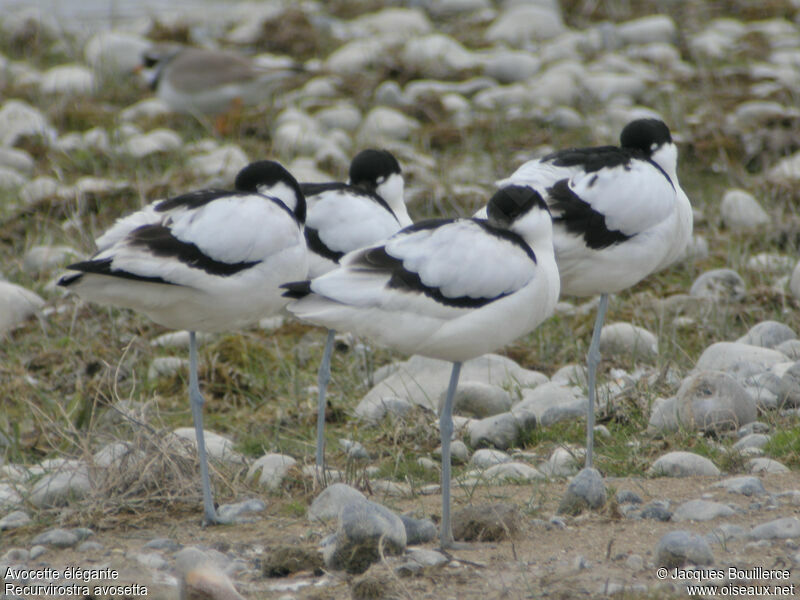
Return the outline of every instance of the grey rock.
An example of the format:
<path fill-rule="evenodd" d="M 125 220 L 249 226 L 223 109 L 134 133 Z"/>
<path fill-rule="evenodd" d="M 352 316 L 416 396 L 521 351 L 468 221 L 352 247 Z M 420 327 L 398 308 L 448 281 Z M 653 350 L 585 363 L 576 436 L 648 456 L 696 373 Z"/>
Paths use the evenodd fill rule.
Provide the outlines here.
<path fill-rule="evenodd" d="M 784 274 L 791 270 L 795 260 L 792 257 L 776 253 L 771 253 L 763 252 L 750 257 L 747 261 L 745 266 L 748 269 L 762 273 L 773 273 Z"/>
<path fill-rule="evenodd" d="M 519 509 L 516 505 L 508 503 L 497 503 L 493 504 L 476 504 L 453 511 L 452 522 L 453 535 L 456 540 L 473 541 L 497 541 L 507 539 L 516 535 L 520 527 L 522 520 Z"/>
<path fill-rule="evenodd" d="M 101 543 L 94 541 L 83 541 L 77 546 L 76 550 L 79 552 L 98 552 L 104 549 L 104 547 Z"/>
<path fill-rule="evenodd" d="M 9 513 L 0 519 L 0 531 L 9 529 L 13 529 L 24 526 L 32 521 L 31 517 L 24 511 L 20 510 L 16 510 Z"/>
<path fill-rule="evenodd" d="M 649 15 L 620 23 L 616 26 L 615 31 L 621 42 L 625 44 L 647 44 L 659 42 L 666 43 L 674 43 L 677 33 L 677 28 L 673 19 L 666 15 Z"/>
<path fill-rule="evenodd" d="M 536 425 L 547 426 L 565 420 L 573 419 L 585 415 L 588 405 L 588 399 L 584 397 L 574 387 L 568 387 L 558 383 L 545 383 L 533 389 L 523 389 L 522 400 L 513 406 L 511 411 L 523 429 L 527 431 Z"/>
<path fill-rule="evenodd" d="M 697 361 L 695 369 L 699 371 L 721 371 L 730 372 L 736 368 L 746 364 L 752 371 L 765 370 L 779 363 L 786 361 L 786 356 L 776 350 L 751 345 L 732 342 L 717 342 L 706 348 Z"/>
<path fill-rule="evenodd" d="M 221 523 L 248 523 L 253 521 L 253 513 L 262 512 L 266 509 L 265 503 L 259 499 L 249 499 L 235 503 L 220 505 L 217 511 L 217 516 Z"/>
<path fill-rule="evenodd" d="M 501 451 L 490 449 L 480 449 L 475 451 L 470 459 L 470 463 L 476 467 L 481 469 L 485 469 L 498 464 L 510 462 L 513 459 L 506 453 Z"/>
<path fill-rule="evenodd" d="M 675 431 L 679 429 L 680 425 L 678 417 L 678 404 L 676 396 L 668 398 L 657 398 L 653 403 L 651 407 L 651 413 L 648 425 L 648 432 Z"/>
<path fill-rule="evenodd" d="M 783 407 L 796 407 L 800 406 L 800 362 L 795 362 L 781 374 L 776 393 L 778 406 Z"/>
<path fill-rule="evenodd" d="M 482 61 L 483 72 L 503 84 L 525 80 L 537 73 L 541 67 L 541 60 L 529 52 L 525 51 L 500 50 L 492 53 Z"/>
<path fill-rule="evenodd" d="M 765 488 L 760 478 L 752 476 L 738 476 L 729 478 L 714 484 L 714 487 L 722 487 L 731 493 L 735 493 L 747 496 L 755 496 L 767 494 Z"/>
<path fill-rule="evenodd" d="M 29 558 L 30 554 L 28 550 L 23 548 L 11 548 L 4 553 L 0 558 L 0 564 L 17 563 L 25 563 Z"/>
<path fill-rule="evenodd" d="M 6 167 L 24 175 L 29 176 L 34 172 L 35 162 L 28 152 L 20 149 L 12 148 L 0 147 L 0 166 Z"/>
<path fill-rule="evenodd" d="M 500 449 L 506 449 L 512 446 L 516 441 L 520 433 L 519 422 L 511 412 L 507 412 L 478 420 L 470 421 L 467 427 L 470 442 L 473 446 L 490 445 Z"/>
<path fill-rule="evenodd" d="M 210 459 L 217 460 L 231 465 L 238 466 L 246 464 L 246 460 L 242 455 L 235 451 L 233 441 L 228 438 L 213 431 L 205 430 L 204 435 L 206 450 Z M 186 440 L 192 446 L 196 447 L 196 433 L 194 427 L 183 427 L 175 429 L 172 433 L 179 440 Z"/>
<path fill-rule="evenodd" d="M 800 360 L 800 340 L 796 339 L 792 339 L 782 342 L 773 348 L 783 353 L 790 359 L 795 361 Z"/>
<path fill-rule="evenodd" d="M 147 377 L 150 381 L 163 377 L 170 377 L 180 372 L 188 370 L 190 360 L 178 357 L 167 356 L 165 357 L 157 357 L 152 360 L 148 368 Z"/>
<path fill-rule="evenodd" d="M 44 305 L 44 300 L 35 293 L 15 284 L 4 281 L 0 281 L 0 334 L 1 334 L 13 328 L 38 312 L 40 308 Z"/>
<path fill-rule="evenodd" d="M 400 58 L 406 67 L 424 77 L 436 79 L 454 79 L 466 71 L 477 67 L 480 63 L 479 58 L 452 37 L 439 33 L 432 33 L 428 35 L 413 38 L 407 41 L 401 53 Z"/>
<path fill-rule="evenodd" d="M 146 456 L 144 452 L 135 448 L 130 442 L 120 441 L 109 443 L 93 455 L 93 461 L 96 466 L 107 468 L 112 467 L 119 469 L 135 468 L 136 463 Z"/>
<path fill-rule="evenodd" d="M 762 448 L 766 445 L 770 438 L 768 435 L 757 433 L 753 433 L 743 437 L 734 444 L 732 448 L 740 451 L 746 448 Z"/>
<path fill-rule="evenodd" d="M 400 554 L 404 551 L 407 543 L 406 530 L 401 518 L 384 506 L 367 500 L 346 504 L 340 513 L 338 528 L 333 540 L 322 549 L 325 565 L 334 570 L 344 570 L 350 573 L 359 574 L 367 570 L 371 564 L 379 560 L 382 555 Z"/>
<path fill-rule="evenodd" d="M 728 523 L 724 523 L 713 529 L 710 533 L 705 536 L 706 540 L 710 543 L 718 543 L 724 546 L 731 541 L 742 540 L 748 537 L 748 531 L 744 527 L 737 525 Z"/>
<path fill-rule="evenodd" d="M 412 545 L 423 544 L 434 540 L 437 534 L 437 527 L 430 519 L 419 519 L 406 515 L 399 515 L 402 521 L 406 531 L 407 545 Z"/>
<path fill-rule="evenodd" d="M 686 531 L 681 530 L 670 532 L 661 537 L 655 548 L 656 562 L 658 566 L 670 568 L 679 567 L 685 564 L 706 565 L 713 563 L 713 553 L 708 543 L 702 536 Z"/>
<path fill-rule="evenodd" d="M 318 495 L 314 500 L 308 510 L 308 516 L 309 520 L 317 520 L 326 521 L 332 519 L 337 518 L 344 508 L 348 505 L 367 500 L 362 493 L 348 485 L 341 483 L 336 483 L 329 486 Z"/>
<path fill-rule="evenodd" d="M 597 510 L 606 504 L 607 494 L 603 479 L 598 470 L 591 468 L 584 468 L 571 480 L 564 495 L 561 500 L 558 509 L 559 514 L 577 515 L 587 509 Z"/>
<path fill-rule="evenodd" d="M 56 132 L 52 127 L 44 113 L 23 101 L 15 99 L 9 99 L 0 108 L 0 133 L 0 146 L 15 146 L 19 139 L 26 136 L 34 136 L 39 137 L 47 143 L 56 138 Z"/>
<path fill-rule="evenodd" d="M 566 27 L 556 6 L 552 5 L 545 6 L 538 3 L 512 5 L 502 12 L 486 31 L 485 36 L 488 42 L 504 42 L 515 47 L 521 47 L 529 43 L 553 38 L 565 31 Z"/>
<path fill-rule="evenodd" d="M 527 482 L 543 478 L 546 476 L 535 468 L 525 463 L 517 461 L 504 463 L 495 465 L 485 470 L 482 474 L 483 479 L 496 483 L 503 482 Z"/>
<path fill-rule="evenodd" d="M 681 424 L 689 428 L 704 431 L 718 431 L 737 428 L 756 419 L 757 413 L 756 403 L 739 382 L 728 374 L 720 371 L 699 371 L 692 374 L 684 380 L 676 395 L 678 418 Z"/>
<path fill-rule="evenodd" d="M 143 549 L 159 550 L 171 553 L 174 553 L 180 550 L 183 546 L 181 544 L 170 538 L 155 538 L 144 544 Z"/>
<path fill-rule="evenodd" d="M 660 501 L 654 501 L 644 506 L 636 515 L 640 518 L 665 522 L 671 520 L 673 514 L 665 503 Z"/>
<path fill-rule="evenodd" d="M 461 440 L 453 440 L 450 447 L 451 455 L 451 462 L 454 464 L 466 464 L 470 459 L 470 453 L 468 447 Z M 434 455 L 440 459 L 441 459 L 441 445 L 434 451 Z"/>
<path fill-rule="evenodd" d="M 658 476 L 683 477 L 698 475 L 713 476 L 718 476 L 720 473 L 719 469 L 708 459 L 704 457 L 693 453 L 682 451 L 674 451 L 661 456 L 653 464 L 648 471 L 649 474 Z"/>
<path fill-rule="evenodd" d="M 22 497 L 18 490 L 18 486 L 6 483 L 0 483 L 0 507 L 4 508 L 13 507 L 22 503 Z"/>
<path fill-rule="evenodd" d="M 584 451 L 576 452 L 562 447 L 555 449 L 547 460 L 539 466 L 539 469 L 548 476 L 553 477 L 564 477 L 572 475 L 579 470 L 579 466 L 578 462 L 584 455 Z"/>
<path fill-rule="evenodd" d="M 677 507 L 672 516 L 672 520 L 677 522 L 682 521 L 706 521 L 721 517 L 727 517 L 735 514 L 733 509 L 726 505 L 719 503 L 700 499 L 696 499 L 685 502 Z"/>
<path fill-rule="evenodd" d="M 718 302 L 739 302 L 744 300 L 746 293 L 746 286 L 744 281 L 740 275 L 731 269 L 715 269 L 706 272 L 697 277 L 690 288 L 690 296 L 709 298 Z"/>
<path fill-rule="evenodd" d="M 770 222 L 770 218 L 752 194 L 744 190 L 738 189 L 731 189 L 725 193 L 720 204 L 720 212 L 724 225 L 733 230 L 742 231 L 756 229 Z"/>
<path fill-rule="evenodd" d="M 346 454 L 348 459 L 351 460 L 362 461 L 369 460 L 370 456 L 365 447 L 359 442 L 346 439 L 339 439 L 339 445 Z"/>
<path fill-rule="evenodd" d="M 757 540 L 786 539 L 800 537 L 800 520 L 795 517 L 783 517 L 756 526 L 751 529 L 750 534 L 751 538 Z"/>
<path fill-rule="evenodd" d="M 780 473 L 789 472 L 789 470 L 786 466 L 779 462 L 769 458 L 760 457 L 748 460 L 745 466 L 746 470 L 751 473 Z"/>
<path fill-rule="evenodd" d="M 479 418 L 491 416 L 506 412 L 511 408 L 512 402 L 510 394 L 505 390 L 497 386 L 477 381 L 467 381 L 458 385 L 453 402 L 453 414 Z M 438 412 L 441 412 L 446 396 L 446 390 L 439 398 Z"/>
<path fill-rule="evenodd" d="M 645 564 L 644 559 L 641 555 L 636 554 L 632 554 L 628 556 L 625 562 L 626 569 L 634 573 L 642 570 Z"/>
<path fill-rule="evenodd" d="M 758 421 L 754 421 L 747 424 L 740 428 L 737 432 L 737 436 L 740 438 L 744 437 L 753 433 L 768 433 L 770 429 L 769 425 L 765 423 Z"/>
<path fill-rule="evenodd" d="M 169 563 L 160 554 L 153 552 L 147 553 L 136 553 L 130 554 L 126 557 L 139 565 L 148 569 L 163 570 L 169 567 Z"/>
<path fill-rule="evenodd" d="M 34 486 L 31 492 L 30 501 L 37 507 L 45 507 L 60 506 L 66 504 L 71 500 L 77 500 L 88 494 L 91 489 L 88 466 L 81 462 L 73 462 L 65 465 L 58 471 L 45 474 Z"/>
<path fill-rule="evenodd" d="M 279 489 L 287 473 L 298 462 L 292 457 L 287 455 L 274 453 L 267 453 L 255 461 L 248 470 L 247 478 L 252 480 L 258 475 L 258 483 L 271 491 Z"/>
<path fill-rule="evenodd" d="M 796 299 L 800 299 L 800 260 L 795 266 L 792 272 L 789 283 L 789 290 Z"/>
<path fill-rule="evenodd" d="M 415 405 L 421 406 L 435 412 L 438 407 L 438 401 L 447 388 L 452 367 L 450 362 L 417 356 L 413 356 L 407 361 L 393 365 L 391 374 L 381 380 L 368 392 L 355 409 L 355 413 L 358 418 L 371 422 L 376 422 L 385 416 L 386 411 L 383 405 L 386 398 L 403 398 Z M 494 354 L 487 354 L 463 363 L 459 382 L 459 386 L 469 381 L 477 381 L 513 390 L 522 387 L 532 387 L 547 381 L 547 377 L 541 373 L 524 369 L 510 359 Z"/>
<path fill-rule="evenodd" d="M 623 504 L 627 503 L 632 504 L 642 504 L 643 500 L 639 494 L 631 490 L 620 490 L 616 493 L 615 497 L 618 504 Z"/>
<path fill-rule="evenodd" d="M 30 542 L 34 545 L 40 544 L 41 545 L 52 546 L 58 548 L 68 548 L 76 545 L 80 540 L 78 534 L 73 531 L 57 528 L 43 532 L 37 536 Z"/>
<path fill-rule="evenodd" d="M 406 576 L 420 574 L 424 572 L 428 569 L 441 567 L 450 562 L 450 559 L 443 554 L 434 550 L 419 548 L 410 548 L 406 556 L 407 561 L 396 567 L 395 572 L 402 576 Z"/>
<path fill-rule="evenodd" d="M 600 350 L 603 355 L 612 356 L 626 356 L 646 360 L 652 360 L 658 356 L 658 341 L 656 336 L 645 329 L 635 326 L 630 323 L 619 322 L 606 325 L 602 328 L 600 338 Z"/>
<path fill-rule="evenodd" d="M 782 343 L 788 341 L 797 339 L 797 334 L 789 327 L 782 323 L 774 321 L 764 321 L 755 325 L 743 336 L 735 341 L 738 343 L 744 343 L 769 348 L 775 348 Z"/>

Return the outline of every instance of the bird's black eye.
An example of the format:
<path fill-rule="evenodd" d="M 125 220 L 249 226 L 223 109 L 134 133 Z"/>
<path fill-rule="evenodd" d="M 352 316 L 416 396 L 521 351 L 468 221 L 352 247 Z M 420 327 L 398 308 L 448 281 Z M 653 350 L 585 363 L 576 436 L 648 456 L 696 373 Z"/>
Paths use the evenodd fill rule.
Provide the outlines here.
<path fill-rule="evenodd" d="M 143 55 L 143 63 L 144 67 L 149 69 L 152 68 L 159 62 L 158 58 L 151 55 Z"/>

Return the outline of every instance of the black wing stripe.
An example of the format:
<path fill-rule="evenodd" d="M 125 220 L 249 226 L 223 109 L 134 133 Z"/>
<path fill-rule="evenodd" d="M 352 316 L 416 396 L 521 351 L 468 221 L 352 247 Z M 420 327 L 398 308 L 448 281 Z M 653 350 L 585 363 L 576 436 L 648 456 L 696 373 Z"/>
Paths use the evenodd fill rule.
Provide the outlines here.
<path fill-rule="evenodd" d="M 322 241 L 319 235 L 319 230 L 306 226 L 304 229 L 304 233 L 306 240 L 308 249 L 318 255 L 335 262 L 338 263 L 345 253 L 331 249 Z"/>
<path fill-rule="evenodd" d="M 567 178 L 555 183 L 548 191 L 551 201 L 550 206 L 553 213 L 553 221 L 556 225 L 560 223 L 564 225 L 569 233 L 581 235 L 589 248 L 596 250 L 602 249 L 627 240 L 634 236 L 627 235 L 619 231 L 609 230 L 606 224 L 604 215 L 594 210 L 591 205 L 580 198 L 569 187 Z"/>
<path fill-rule="evenodd" d="M 106 258 L 104 259 L 92 260 L 71 264 L 65 268 L 72 270 L 80 271 L 81 273 L 73 275 L 68 275 L 63 277 L 59 280 L 58 285 L 67 287 L 75 283 L 81 279 L 84 273 L 110 276 L 137 281 L 170 285 L 179 285 L 156 276 L 145 276 L 139 275 L 123 270 L 111 268 L 112 258 Z"/>
<path fill-rule="evenodd" d="M 216 260 L 203 253 L 195 244 L 182 241 L 175 237 L 167 227 L 160 225 L 144 225 L 132 231 L 128 238 L 128 243 L 135 246 L 142 246 L 148 249 L 154 256 L 175 258 L 191 268 L 200 269 L 211 275 L 218 276 L 230 276 L 259 264 L 262 261 L 246 261 L 231 263 Z"/>

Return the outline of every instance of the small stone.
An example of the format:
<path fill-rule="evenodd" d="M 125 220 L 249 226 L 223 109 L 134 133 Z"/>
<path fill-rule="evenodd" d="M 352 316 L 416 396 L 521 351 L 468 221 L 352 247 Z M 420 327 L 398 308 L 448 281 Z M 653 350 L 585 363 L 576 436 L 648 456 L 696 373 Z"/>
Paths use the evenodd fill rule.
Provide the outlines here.
<path fill-rule="evenodd" d="M 169 538 L 154 538 L 146 543 L 142 548 L 154 550 L 159 550 L 171 553 L 174 553 L 178 551 L 182 548 L 181 544 Z"/>
<path fill-rule="evenodd" d="M 515 461 L 495 465 L 485 470 L 482 474 L 483 478 L 494 483 L 501 482 L 527 482 L 539 479 L 545 478 L 545 475 L 535 468 L 525 463 Z"/>
<path fill-rule="evenodd" d="M 720 212 L 724 225 L 732 230 L 743 231 L 756 229 L 763 225 L 770 223 L 770 218 L 752 194 L 744 190 L 738 189 L 731 189 L 725 193 L 720 204 Z"/>
<path fill-rule="evenodd" d="M 348 485 L 341 483 L 336 483 L 329 486 L 318 495 L 313 501 L 308 510 L 308 516 L 309 520 L 317 520 L 326 521 L 332 519 L 337 518 L 346 505 L 362 501 L 366 501 L 366 497 L 362 493 Z"/>
<path fill-rule="evenodd" d="M 369 460 L 370 456 L 366 449 L 360 442 L 346 439 L 340 439 L 339 444 L 346 454 L 349 460 L 364 461 Z"/>
<path fill-rule="evenodd" d="M 632 554 L 625 560 L 626 567 L 629 571 L 634 572 L 641 571 L 644 567 L 644 561 L 643 557 L 637 554 Z"/>
<path fill-rule="evenodd" d="M 485 542 L 492 541 L 499 541 L 511 538 L 517 534 L 521 523 L 521 515 L 516 505 L 505 503 L 499 503 L 491 505 L 478 504 L 454 511 L 452 517 L 452 523 L 453 535 L 456 540 Z"/>
<path fill-rule="evenodd" d="M 326 566 L 336 570 L 344 570 L 352 574 L 359 574 L 365 572 L 371 564 L 381 559 L 382 555 L 400 554 L 404 551 L 407 543 L 405 526 L 400 518 L 388 508 L 368 500 L 346 504 L 339 515 L 339 525 L 332 542 L 323 546 L 323 555 Z"/>
<path fill-rule="evenodd" d="M 551 477 L 564 477 L 572 475 L 579 469 L 578 460 L 584 453 L 582 448 L 580 452 L 574 452 L 564 448 L 556 448 L 546 462 L 539 467 L 542 472 Z"/>
<path fill-rule="evenodd" d="M 615 497 L 618 504 L 623 504 L 627 503 L 632 504 L 636 504 L 638 505 L 643 503 L 643 500 L 639 494 L 631 490 L 620 490 L 616 493 Z"/>
<path fill-rule="evenodd" d="M 796 407 L 800 406 L 800 362 L 796 362 L 785 370 L 781 376 L 776 392 L 777 400 L 778 407 Z"/>
<path fill-rule="evenodd" d="M 77 500 L 88 494 L 92 487 L 89 475 L 88 466 L 80 461 L 65 466 L 60 470 L 44 475 L 34 486 L 31 492 L 30 500 L 36 507 L 48 507 L 65 505 L 71 500 Z"/>
<path fill-rule="evenodd" d="M 506 453 L 498 450 L 488 449 L 478 449 L 473 455 L 470 460 L 471 464 L 480 469 L 485 469 L 498 464 L 510 462 L 513 459 Z"/>
<path fill-rule="evenodd" d="M 699 499 L 685 502 L 677 507 L 672 516 L 672 521 L 706 521 L 721 517 L 727 517 L 735 514 L 733 510 L 728 506 L 720 503 Z"/>
<path fill-rule="evenodd" d="M 737 525 L 728 523 L 724 523 L 713 529 L 710 533 L 705 536 L 707 541 L 710 543 L 718 543 L 724 546 L 731 541 L 744 539 L 748 536 L 748 532 L 744 527 Z"/>
<path fill-rule="evenodd" d="M 739 476 L 726 479 L 715 484 L 714 487 L 720 487 L 725 488 L 728 492 L 741 494 L 747 496 L 754 496 L 767 494 L 760 478 L 751 476 Z"/>
<path fill-rule="evenodd" d="M 531 389 L 523 389 L 522 400 L 512 407 L 511 412 L 524 430 L 528 431 L 537 425 L 548 426 L 561 421 L 574 419 L 586 415 L 589 400 L 573 387 L 569 387 L 561 384 L 548 382 Z"/>
<path fill-rule="evenodd" d="M 748 364 L 764 370 L 777 364 L 786 361 L 786 357 L 776 350 L 734 342 L 717 342 L 706 348 L 698 360 L 695 367 L 696 371 L 722 371 L 729 372 L 743 364 Z"/>
<path fill-rule="evenodd" d="M 641 509 L 638 514 L 639 518 L 665 522 L 671 520 L 673 514 L 665 503 L 661 501 L 653 501 Z"/>
<path fill-rule="evenodd" d="M 147 553 L 135 553 L 128 555 L 128 558 L 132 560 L 139 565 L 148 569 L 163 570 L 169 568 L 169 563 L 159 554 L 155 552 L 151 552 Z"/>
<path fill-rule="evenodd" d="M 468 425 L 468 433 L 470 442 L 473 446 L 490 445 L 502 450 L 510 447 L 516 442 L 519 435 L 519 424 L 517 420 L 511 412 L 505 412 L 500 414 L 477 420 L 470 421 Z"/>
<path fill-rule="evenodd" d="M 421 125 L 418 121 L 393 108 L 379 106 L 374 108 L 367 114 L 362 122 L 356 137 L 360 145 L 373 144 L 382 145 L 396 141 L 408 139 Z"/>
<path fill-rule="evenodd" d="M 434 540 L 437 535 L 437 527 L 430 519 L 419 519 L 406 515 L 399 515 L 402 521 L 406 530 L 407 544 L 410 545 L 424 544 Z"/>
<path fill-rule="evenodd" d="M 0 531 L 17 528 L 26 525 L 32 521 L 31 517 L 24 511 L 20 510 L 15 510 L 5 515 L 0 521 Z"/>
<path fill-rule="evenodd" d="M 649 474 L 657 476 L 686 477 L 695 475 L 716 476 L 720 474 L 719 469 L 708 459 L 704 457 L 693 453 L 682 451 L 674 451 L 661 456 L 653 464 L 648 471 Z"/>
<path fill-rule="evenodd" d="M 232 185 L 236 176 L 249 162 L 248 157 L 240 147 L 235 145 L 225 145 L 205 153 L 191 157 L 188 162 L 188 166 L 191 172 L 199 177 L 216 178 L 224 185 L 228 186 Z"/>
<path fill-rule="evenodd" d="M 602 327 L 600 338 L 600 350 L 602 354 L 609 356 L 628 356 L 645 360 L 652 360 L 658 356 L 658 342 L 656 336 L 644 329 L 628 323 L 613 323 Z"/>
<path fill-rule="evenodd" d="M 703 431 L 720 431 L 726 429 L 735 429 L 756 419 L 757 413 L 756 402 L 736 379 L 726 373 L 717 371 L 698 371 L 686 378 L 676 394 L 677 412 L 680 423 L 686 427 Z"/>
<path fill-rule="evenodd" d="M 162 128 L 151 131 L 147 133 L 134 135 L 127 139 L 120 147 L 121 152 L 129 155 L 134 158 L 143 158 L 152 154 L 172 152 L 180 149 L 183 145 L 183 141 L 179 134 L 171 130 Z"/>
<path fill-rule="evenodd" d="M 178 373 L 189 369 L 189 360 L 177 357 L 157 357 L 153 359 L 148 368 L 147 376 L 149 380 L 153 380 L 163 377 L 170 377 Z"/>
<path fill-rule="evenodd" d="M 247 479 L 254 479 L 258 474 L 258 484 L 270 490 L 274 491 L 279 489 L 287 473 L 297 462 L 293 457 L 286 455 L 273 453 L 269 453 L 262 456 L 253 463 L 248 470 Z"/>
<path fill-rule="evenodd" d="M 745 467 L 748 472 L 753 473 L 780 473 L 789 472 L 789 469 L 781 463 L 772 459 L 761 457 L 759 458 L 753 458 L 747 461 Z"/>
<path fill-rule="evenodd" d="M 549 39 L 557 36 L 566 30 L 558 8 L 553 4 L 549 6 L 535 3 L 529 4 L 523 3 L 518 5 L 510 4 L 487 29 L 485 35 L 486 40 L 490 42 L 504 42 L 514 47 L 522 47 L 527 44 Z"/>
<path fill-rule="evenodd" d="M 706 565 L 713 563 L 713 554 L 706 540 L 700 536 L 687 531 L 673 531 L 662 536 L 656 546 L 656 565 L 671 568 L 679 567 L 685 564 Z"/>
<path fill-rule="evenodd" d="M 209 430 L 204 430 L 204 437 L 207 454 L 210 459 L 217 460 L 232 465 L 242 465 L 246 463 L 244 457 L 233 449 L 234 445 L 232 441 L 226 437 Z M 172 433 L 180 440 L 184 440 L 188 442 L 196 448 L 196 433 L 194 427 L 184 427 L 175 429 Z"/>
<path fill-rule="evenodd" d="M 731 302 L 740 302 L 744 300 L 746 296 L 746 286 L 744 281 L 740 275 L 731 269 L 715 269 L 701 274 L 693 283 L 689 292 L 691 296 L 709 298 L 715 301 L 728 303 Z"/>
<path fill-rule="evenodd" d="M 42 78 L 40 82 L 40 89 L 45 94 L 56 95 L 87 95 L 92 93 L 95 88 L 95 80 L 94 73 L 85 66 L 76 64 L 71 64 L 67 65 L 60 65 L 47 70 L 42 74 Z"/>
<path fill-rule="evenodd" d="M 770 438 L 769 435 L 753 433 L 742 438 L 733 445 L 733 449 L 741 451 L 747 448 L 764 448 Z"/>
<path fill-rule="evenodd" d="M 38 312 L 44 304 L 44 300 L 35 293 L 15 284 L 4 281 L 0 281 L 0 334 L 10 330 Z"/>
<path fill-rule="evenodd" d="M 473 417 L 478 419 L 506 412 L 511 409 L 512 401 L 510 394 L 502 388 L 482 382 L 466 381 L 459 383 L 453 401 L 453 414 Z M 446 397 L 446 391 L 440 396 L 438 409 L 440 413 Z"/>
<path fill-rule="evenodd" d="M 38 544 L 50 546 L 58 548 L 68 548 L 76 545 L 81 540 L 75 532 L 59 528 L 55 528 L 44 532 L 35 537 L 31 542 L 34 545 Z"/>
<path fill-rule="evenodd" d="M 786 341 L 797 339 L 797 334 L 789 327 L 782 323 L 774 321 L 764 321 L 755 325 L 743 336 L 735 341 L 738 343 L 744 343 L 769 348 L 774 348 Z"/>
<path fill-rule="evenodd" d="M 557 513 L 562 514 L 577 515 L 587 509 L 597 510 L 606 504 L 607 494 L 603 479 L 598 470 L 591 468 L 584 468 L 571 480 L 564 495 L 561 500 Z"/>
<path fill-rule="evenodd" d="M 750 532 L 751 539 L 760 540 L 783 539 L 800 537 L 800 520 L 795 517 L 782 517 L 753 527 Z"/>
<path fill-rule="evenodd" d="M 263 512 L 266 508 L 265 503 L 259 499 L 250 499 L 235 503 L 220 505 L 217 511 L 217 516 L 220 522 L 228 524 L 233 523 L 249 523 L 253 521 L 252 513 Z"/>

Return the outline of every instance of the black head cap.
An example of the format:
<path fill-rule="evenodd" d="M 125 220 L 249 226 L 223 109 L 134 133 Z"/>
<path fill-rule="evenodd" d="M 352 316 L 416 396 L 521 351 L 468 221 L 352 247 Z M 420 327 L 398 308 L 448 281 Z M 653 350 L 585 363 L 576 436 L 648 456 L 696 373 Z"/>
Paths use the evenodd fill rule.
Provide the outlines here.
<path fill-rule="evenodd" d="M 366 149 L 360 152 L 352 159 L 349 171 L 349 179 L 351 184 L 365 187 L 374 190 L 380 179 L 384 180 L 393 174 L 401 174 L 401 168 L 399 163 L 392 153 L 387 150 Z"/>
<path fill-rule="evenodd" d="M 638 119 L 627 124 L 623 129 L 620 136 L 621 147 L 641 151 L 648 155 L 652 154 L 654 149 L 672 141 L 670 130 L 664 122 L 658 119 Z"/>
<path fill-rule="evenodd" d="M 491 223 L 501 227 L 507 228 L 517 219 L 535 207 L 549 212 L 549 209 L 539 193 L 530 187 L 513 185 L 502 188 L 496 192 L 487 204 L 487 213 L 488 219 Z"/>
<path fill-rule="evenodd" d="M 264 160 L 251 163 L 245 167 L 237 174 L 234 185 L 236 190 L 271 195 L 269 190 L 278 184 L 283 183 L 294 191 L 297 203 L 292 211 L 299 222 L 304 223 L 306 215 L 306 205 L 305 198 L 297 181 L 291 173 L 276 161 Z"/>

